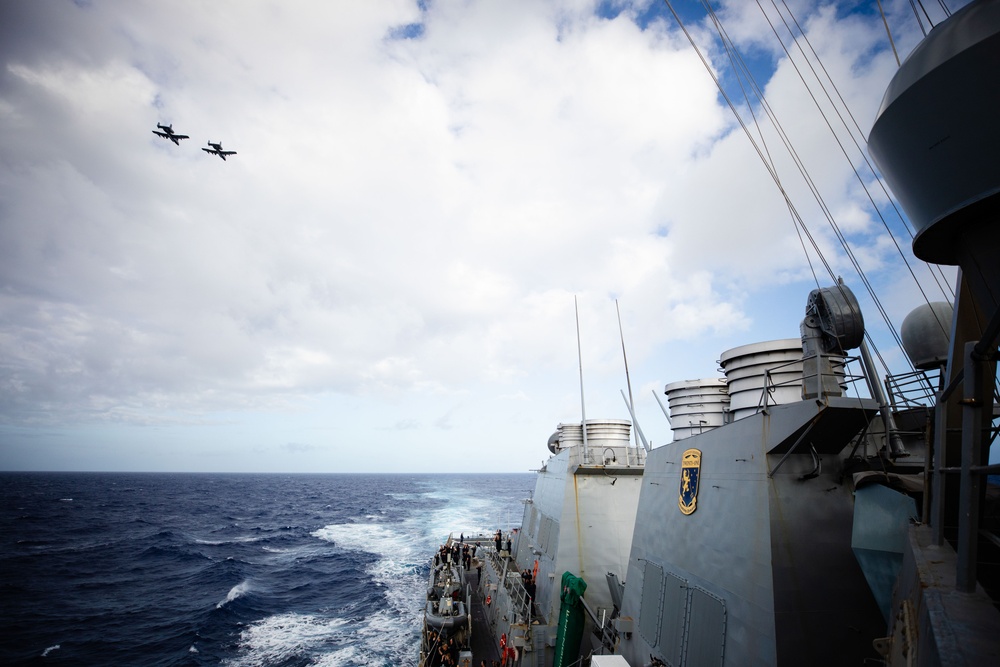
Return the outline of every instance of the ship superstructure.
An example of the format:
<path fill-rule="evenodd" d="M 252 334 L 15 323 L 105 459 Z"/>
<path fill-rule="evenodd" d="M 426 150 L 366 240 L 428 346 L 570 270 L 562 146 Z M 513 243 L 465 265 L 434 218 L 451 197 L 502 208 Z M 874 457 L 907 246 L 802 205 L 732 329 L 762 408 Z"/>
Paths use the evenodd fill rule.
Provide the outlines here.
<path fill-rule="evenodd" d="M 859 303 L 842 282 L 811 291 L 797 338 L 751 343 L 720 354 L 724 376 L 667 384 L 674 441 L 653 450 L 629 446 L 627 422 L 603 421 L 561 426 L 548 444 L 553 456 L 540 469 L 534 496 L 526 503 L 522 526 L 486 552 L 487 631 L 515 650 L 514 665 L 552 666 L 566 572 L 585 580 L 586 629 L 575 651 L 593 664 L 670 667 L 713 665 L 1000 665 L 1000 496 L 987 482 L 1000 466 L 989 462 L 998 420 L 997 346 L 1000 332 L 1000 129 L 995 112 L 1000 106 L 1000 0 L 976 0 L 934 28 L 900 68 L 884 99 L 869 140 L 871 153 L 918 230 L 912 247 L 917 258 L 960 267 L 954 303 L 927 303 L 906 317 L 901 338 L 914 372 L 880 377 L 868 348 Z"/>
<path fill-rule="evenodd" d="M 524 517 L 514 547 L 517 566 L 533 571 L 535 584 L 535 616 L 531 627 L 533 652 L 522 665 L 551 666 L 551 649 L 555 644 L 560 607 L 560 583 L 563 573 L 569 571 L 589 584 L 585 598 L 591 616 L 587 628 L 610 624 L 615 605 L 605 579 L 609 573 L 622 579 L 625 575 L 635 523 L 646 453 L 643 448 L 631 445 L 629 439 L 630 423 L 622 420 L 587 420 L 585 441 L 581 424 L 561 424 L 548 442 L 551 456 L 539 472 L 533 497 L 525 504 Z"/>
<path fill-rule="evenodd" d="M 839 665 L 883 662 L 892 665 L 979 665 L 1000 663 L 1000 571 L 1000 523 L 987 476 L 1000 470 L 988 460 L 997 432 L 997 343 L 1000 330 L 1000 130 L 994 111 L 1000 104 L 1000 1 L 972 2 L 933 29 L 901 66 L 886 94 L 869 140 L 871 153 L 917 229 L 913 252 L 924 261 L 960 266 L 955 305 L 928 303 L 907 317 L 902 341 L 915 373 L 879 378 L 864 344 L 862 321 L 840 316 L 856 311 L 842 284 L 812 292 L 802 324 L 801 396 L 791 403 L 769 400 L 770 368 L 752 415 L 731 414 L 732 422 L 705 432 L 675 431 L 675 441 L 649 453 L 621 611 L 618 649 L 631 665 Z M 867 391 L 850 396 L 839 390 L 853 380 L 845 353 L 858 347 Z"/>
<path fill-rule="evenodd" d="M 629 420 L 588 420 L 584 423 L 560 424 L 547 444 L 551 455 L 539 471 L 532 497 L 527 499 L 520 528 L 490 536 L 473 536 L 464 540 L 476 544 L 475 559 L 460 574 L 462 597 L 468 593 L 474 661 L 495 655 L 508 664 L 542 667 L 552 667 L 558 641 L 563 577 L 567 571 L 583 581 L 601 584 L 587 589 L 579 638 L 569 641 L 560 653 L 567 664 L 591 653 L 591 637 L 612 633 L 611 618 L 621 599 L 612 598 L 612 589 L 603 583 L 608 576 L 623 579 L 627 568 L 646 453 L 644 448 L 631 444 Z"/>
<path fill-rule="evenodd" d="M 880 408 L 878 400 L 848 394 L 847 387 L 865 378 L 845 352 L 859 344 L 863 327 L 857 302 L 844 285 L 812 293 L 802 338 L 749 344 L 721 354 L 732 395 L 727 424 L 692 434 L 674 417 L 675 441 L 649 453 L 621 611 L 619 651 L 635 666 L 652 654 L 670 665 L 755 665 L 794 664 L 786 656 L 814 656 L 807 664 L 860 664 L 867 657 L 876 658 L 871 642 L 883 634 L 883 618 L 852 548 L 854 505 L 852 486 L 844 483 L 844 463 Z M 813 345 L 815 331 L 827 339 L 827 345 Z"/>

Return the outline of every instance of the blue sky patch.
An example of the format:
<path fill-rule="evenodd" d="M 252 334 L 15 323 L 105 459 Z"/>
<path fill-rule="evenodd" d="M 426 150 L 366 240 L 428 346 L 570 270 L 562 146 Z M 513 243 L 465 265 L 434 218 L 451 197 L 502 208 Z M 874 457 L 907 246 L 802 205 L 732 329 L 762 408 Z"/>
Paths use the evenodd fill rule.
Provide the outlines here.
<path fill-rule="evenodd" d="M 390 38 L 399 40 L 412 39 L 417 39 L 424 35 L 425 25 L 422 23 L 411 23 L 393 28 L 390 32 Z"/>

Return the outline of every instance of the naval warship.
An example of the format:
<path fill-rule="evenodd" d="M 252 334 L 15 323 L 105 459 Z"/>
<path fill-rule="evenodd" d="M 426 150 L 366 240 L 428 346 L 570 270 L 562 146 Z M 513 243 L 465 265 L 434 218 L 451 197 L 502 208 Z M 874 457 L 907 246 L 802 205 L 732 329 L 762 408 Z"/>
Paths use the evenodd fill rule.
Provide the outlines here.
<path fill-rule="evenodd" d="M 666 384 L 673 442 L 654 448 L 631 444 L 631 421 L 589 420 L 558 426 L 518 530 L 480 544 L 479 576 L 459 572 L 471 611 L 461 664 L 553 666 L 850 665 L 1000 665 L 1000 519 L 989 449 L 997 434 L 997 345 L 1000 334 L 1000 92 L 1000 0 L 975 0 L 934 28 L 901 65 L 886 92 L 869 138 L 869 152 L 916 229 L 912 252 L 925 262 L 959 267 L 955 301 L 925 304 L 903 321 L 902 340 L 913 371 L 879 377 L 868 346 L 861 307 L 848 285 L 838 281 L 807 294 L 797 337 L 748 344 L 720 354 L 723 376 Z"/>

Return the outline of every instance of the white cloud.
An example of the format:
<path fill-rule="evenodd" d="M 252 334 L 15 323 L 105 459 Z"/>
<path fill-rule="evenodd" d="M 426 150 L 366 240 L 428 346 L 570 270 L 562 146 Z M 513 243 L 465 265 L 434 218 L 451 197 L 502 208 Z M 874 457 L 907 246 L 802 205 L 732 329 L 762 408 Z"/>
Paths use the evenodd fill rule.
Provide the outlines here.
<path fill-rule="evenodd" d="M 193 439 L 238 438 L 238 425 L 267 414 L 275 439 L 261 450 L 293 450 L 304 458 L 343 441 L 370 442 L 389 425 L 418 439 L 430 429 L 450 434 L 439 447 L 463 447 L 460 432 L 493 410 L 514 409 L 491 437 L 514 442 L 573 415 L 576 360 L 573 297 L 578 297 L 583 348 L 597 407 L 621 415 L 620 344 L 613 299 L 618 298 L 638 384 L 657 386 L 660 371 L 690 375 L 737 336 L 753 338 L 769 307 L 753 304 L 765 290 L 808 278 L 786 205 L 687 42 L 668 19 L 636 26 L 648 2 L 606 19 L 581 2 L 433 2 L 425 7 L 401 1 L 351 4 L 241 3 L 18 4 L 1 52 L 0 129 L 7 138 L 0 172 L 0 421 L 8 425 L 213 425 Z M 846 164 L 820 131 L 791 71 L 744 2 L 721 9 L 732 35 L 779 65 L 766 93 L 808 159 L 815 178 L 867 268 L 878 271 L 894 261 Z M 879 23 L 825 9 L 800 15 L 864 128 L 895 63 L 880 43 Z M 818 241 L 840 271 L 845 265 L 813 204 L 800 204 Z M 344 430 L 314 411 L 331 403 L 363 418 Z M 149 133 L 158 121 L 192 137 L 178 147 Z M 797 202 L 809 202 L 785 158 L 779 158 L 786 186 Z M 199 150 L 209 139 L 239 152 L 226 163 Z M 340 435 L 304 434 L 303 421 Z M 683 343 L 700 351 L 667 361 Z"/>

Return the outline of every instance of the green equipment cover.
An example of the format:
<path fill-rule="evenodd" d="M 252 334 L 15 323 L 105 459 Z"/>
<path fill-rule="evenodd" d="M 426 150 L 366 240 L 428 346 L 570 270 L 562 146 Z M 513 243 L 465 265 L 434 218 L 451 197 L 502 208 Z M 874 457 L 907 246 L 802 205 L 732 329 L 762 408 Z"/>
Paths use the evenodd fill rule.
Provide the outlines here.
<path fill-rule="evenodd" d="M 553 663 L 553 667 L 568 667 L 579 659 L 579 650 L 584 630 L 585 616 L 581 600 L 587 587 L 586 582 L 567 571 L 563 573 L 561 583 L 561 603 L 557 638 Z"/>

